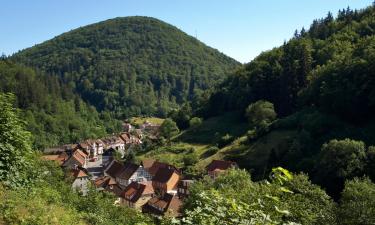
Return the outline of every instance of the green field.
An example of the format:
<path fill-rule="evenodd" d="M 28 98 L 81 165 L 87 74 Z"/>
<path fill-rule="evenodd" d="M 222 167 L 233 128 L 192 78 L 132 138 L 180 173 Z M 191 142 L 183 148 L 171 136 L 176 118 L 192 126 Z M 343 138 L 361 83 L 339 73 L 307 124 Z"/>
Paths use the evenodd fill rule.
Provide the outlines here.
<path fill-rule="evenodd" d="M 129 122 L 134 125 L 140 125 L 147 121 L 153 124 L 155 124 L 159 125 L 163 123 L 164 119 L 155 117 L 132 117 Z"/>
<path fill-rule="evenodd" d="M 214 159 L 222 159 L 226 156 L 223 152 L 227 151 L 227 147 L 220 149 L 216 154 L 208 155 L 206 151 L 211 147 L 217 145 L 217 141 L 223 136 L 227 134 L 233 136 L 235 140 L 233 144 L 238 142 L 240 137 L 246 133 L 249 127 L 246 121 L 243 121 L 241 114 L 236 112 L 230 112 L 232 113 L 227 113 L 221 116 L 213 117 L 203 121 L 199 127 L 195 129 L 188 129 L 181 132 L 180 134 L 173 138 L 170 146 L 166 145 L 156 148 L 146 153 L 141 153 L 137 155 L 137 160 L 150 159 L 155 159 L 164 162 L 169 163 L 181 168 L 186 167 L 184 159 L 187 157 L 192 156 L 196 157 L 196 161 L 191 168 L 198 173 L 202 173 L 206 165 Z M 147 118 L 139 118 L 135 121 L 141 121 Z"/>

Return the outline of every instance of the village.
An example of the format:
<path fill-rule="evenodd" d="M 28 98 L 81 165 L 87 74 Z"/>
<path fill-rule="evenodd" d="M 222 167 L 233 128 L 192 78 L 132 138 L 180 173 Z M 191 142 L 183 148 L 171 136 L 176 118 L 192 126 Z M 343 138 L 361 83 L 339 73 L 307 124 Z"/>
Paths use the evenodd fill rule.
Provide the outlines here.
<path fill-rule="evenodd" d="M 117 197 L 114 204 L 123 207 L 130 207 L 140 211 L 146 213 L 156 216 L 162 216 L 167 215 L 173 217 L 181 217 L 181 207 L 185 198 L 189 196 L 189 187 L 195 180 L 184 176 L 182 169 L 169 164 L 152 159 L 144 159 L 138 164 L 131 161 L 120 161 L 115 156 L 117 153 L 122 158 L 131 152 L 142 148 L 143 141 L 147 138 L 157 140 L 160 126 L 146 121 L 137 128 L 126 121 L 123 125 L 123 132 L 111 136 L 98 139 L 90 139 L 75 144 L 65 145 L 53 154 L 42 155 L 43 159 L 54 161 L 60 165 L 70 178 L 71 187 L 73 191 L 78 191 L 81 195 L 86 195 L 90 187 L 92 187 L 99 191 L 104 191 L 112 193 Z M 219 160 L 213 160 L 206 168 L 206 173 L 210 178 L 214 179 L 221 173 L 226 170 L 237 166 L 234 162 Z"/>

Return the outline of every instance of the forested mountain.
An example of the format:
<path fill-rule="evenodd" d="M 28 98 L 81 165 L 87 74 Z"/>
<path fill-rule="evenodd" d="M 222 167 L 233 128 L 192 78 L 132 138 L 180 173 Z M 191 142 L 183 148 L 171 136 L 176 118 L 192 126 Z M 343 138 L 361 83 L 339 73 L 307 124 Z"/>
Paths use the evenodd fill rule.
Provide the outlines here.
<path fill-rule="evenodd" d="M 375 5 L 362 10 L 345 9 L 340 11 L 335 19 L 330 12 L 325 18 L 314 21 L 308 30 L 296 31 L 293 38 L 279 47 L 263 53 L 240 69 L 220 85 L 205 104 L 197 113 L 206 117 L 229 111 L 241 111 L 245 118 L 245 111 L 249 112 L 255 108 L 270 107 L 265 103 L 260 102 L 253 104 L 259 100 L 266 100 L 273 103 L 279 119 L 271 124 L 265 121 L 248 134 L 248 143 L 244 143 L 235 151 L 228 154 L 227 158 L 237 161 L 242 166 L 252 170 L 255 177 L 263 178 L 265 172 L 274 166 L 281 165 L 294 171 L 303 171 L 309 173 L 313 180 L 327 189 L 329 193 L 336 197 L 342 189 L 345 179 L 350 179 L 356 176 L 368 175 L 375 179 L 372 169 L 374 165 L 373 146 L 375 142 Z M 262 108 L 248 117 L 253 125 L 254 117 L 261 117 Z M 253 150 L 258 145 L 263 145 L 268 142 L 268 149 Z M 258 158 L 260 154 L 267 155 L 268 160 L 263 161 Z"/>
<path fill-rule="evenodd" d="M 42 150 L 43 148 L 55 146 L 60 144 L 76 142 L 85 138 L 103 136 L 107 133 L 111 133 L 121 128 L 121 123 L 113 118 L 108 112 L 98 113 L 94 107 L 87 104 L 56 76 L 49 76 L 40 71 L 15 64 L 6 59 L 0 60 L 0 93 L 13 93 L 15 96 L 15 106 L 21 110 L 22 120 L 27 121 L 27 130 L 33 133 L 33 148 Z"/>
<path fill-rule="evenodd" d="M 211 97 L 209 102 L 213 109 L 210 113 L 217 112 L 218 107 L 225 111 L 232 110 L 244 110 L 251 103 L 261 99 L 273 102 L 279 115 L 289 115 L 305 107 L 313 106 L 323 111 L 337 115 L 350 121 L 361 120 L 366 120 L 374 115 L 375 105 L 375 92 L 373 88 L 375 83 L 374 69 L 375 23 L 375 10 L 373 6 L 361 10 L 345 9 L 339 12 L 335 20 L 330 12 L 326 18 L 315 20 L 308 31 L 304 29 L 296 32 L 293 38 L 279 47 L 261 54 L 224 82 Z"/>
<path fill-rule="evenodd" d="M 58 76 L 66 84 L 76 92 L 80 94 L 85 101 L 95 106 L 99 111 L 108 110 L 115 112 L 118 117 L 126 117 L 130 115 L 151 114 L 165 116 L 172 107 L 176 108 L 183 102 L 197 98 L 202 91 L 209 89 L 224 79 L 239 63 L 214 49 L 210 48 L 194 38 L 184 33 L 175 27 L 156 19 L 147 17 L 126 17 L 113 19 L 79 28 L 63 34 L 43 43 L 17 53 L 11 59 L 29 66 L 35 67 L 48 73 Z"/>

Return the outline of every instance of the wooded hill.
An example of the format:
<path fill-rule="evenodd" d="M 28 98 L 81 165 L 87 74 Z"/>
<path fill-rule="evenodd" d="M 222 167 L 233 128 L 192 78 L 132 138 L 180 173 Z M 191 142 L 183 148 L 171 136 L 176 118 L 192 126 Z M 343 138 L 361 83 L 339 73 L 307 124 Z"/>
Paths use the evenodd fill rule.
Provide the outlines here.
<path fill-rule="evenodd" d="M 341 191 L 345 179 L 350 179 L 355 176 L 370 175 L 375 178 L 371 169 L 374 164 L 373 148 L 368 146 L 375 145 L 375 19 L 375 5 L 361 10 L 344 9 L 339 11 L 337 19 L 330 13 L 324 18 L 313 21 L 309 29 L 296 31 L 293 38 L 279 47 L 263 53 L 239 70 L 220 85 L 205 104 L 199 108 L 197 115 L 208 117 L 230 111 L 240 111 L 245 120 L 245 108 L 259 100 L 266 100 L 274 104 L 279 119 L 268 126 L 263 126 L 248 133 L 248 141 L 233 147 L 231 151 L 226 151 L 226 158 L 237 161 L 241 166 L 253 171 L 254 177 L 262 178 L 274 166 L 280 165 L 292 170 L 307 172 L 313 180 L 328 190 L 330 194 L 336 195 Z M 344 140 L 338 143 L 334 142 L 330 143 L 348 154 L 326 156 L 324 144 L 333 139 Z M 353 152 L 352 159 L 346 158 Z M 359 142 L 352 142 L 346 137 Z M 337 165 L 333 166 L 336 159 Z M 249 118 L 250 122 L 255 118 Z"/>
<path fill-rule="evenodd" d="M 87 102 L 94 106 L 100 111 L 109 110 L 122 118 L 135 115 L 148 114 L 166 116 L 169 110 L 188 100 L 196 100 L 201 92 L 210 88 L 222 81 L 234 69 L 240 64 L 231 58 L 208 46 L 171 25 L 153 18 L 136 16 L 112 19 L 76 29 L 58 36 L 39 45 L 23 50 L 11 57 L 14 61 L 43 70 L 49 74 L 57 76 Z"/>

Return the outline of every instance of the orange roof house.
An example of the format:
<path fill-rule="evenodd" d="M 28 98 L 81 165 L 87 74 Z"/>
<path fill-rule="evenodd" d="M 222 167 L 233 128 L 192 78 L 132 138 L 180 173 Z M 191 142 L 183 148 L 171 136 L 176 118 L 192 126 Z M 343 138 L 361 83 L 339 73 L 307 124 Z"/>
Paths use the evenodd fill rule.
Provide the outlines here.
<path fill-rule="evenodd" d="M 156 192 L 162 195 L 166 193 L 177 193 L 177 186 L 180 179 L 180 173 L 175 170 L 174 168 L 168 167 L 166 168 L 160 168 L 156 173 L 152 180 L 152 184 Z"/>
<path fill-rule="evenodd" d="M 85 168 L 87 165 L 87 158 L 88 158 L 87 154 L 82 151 L 78 149 L 76 149 L 68 159 L 64 162 L 63 166 L 65 167 L 72 168 L 81 167 Z"/>

